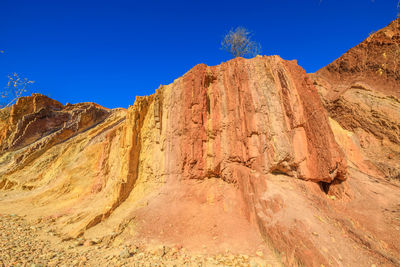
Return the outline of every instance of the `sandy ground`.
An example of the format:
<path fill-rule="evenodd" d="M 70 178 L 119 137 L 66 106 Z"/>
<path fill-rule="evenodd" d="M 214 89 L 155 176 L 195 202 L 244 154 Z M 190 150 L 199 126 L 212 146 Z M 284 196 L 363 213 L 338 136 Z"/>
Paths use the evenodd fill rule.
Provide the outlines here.
<path fill-rule="evenodd" d="M 160 246 L 153 248 L 145 248 L 130 244 L 125 244 L 117 247 L 111 246 L 111 241 L 87 240 L 79 239 L 63 240 L 57 236 L 51 231 L 47 230 L 46 225 L 29 223 L 25 218 L 12 214 L 0 214 L 0 266 L 27 266 L 31 267 L 46 266 L 276 266 L 272 263 L 269 263 L 262 259 L 264 255 L 259 253 L 258 257 L 251 257 L 247 255 L 235 255 L 228 252 L 223 254 L 211 255 L 196 255 L 190 254 L 183 248 Z"/>

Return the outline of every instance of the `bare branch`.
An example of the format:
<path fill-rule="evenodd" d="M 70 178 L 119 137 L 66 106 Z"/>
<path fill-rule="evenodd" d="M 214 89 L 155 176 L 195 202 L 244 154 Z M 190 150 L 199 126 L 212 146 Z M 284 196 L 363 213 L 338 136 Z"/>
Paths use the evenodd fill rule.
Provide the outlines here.
<path fill-rule="evenodd" d="M 251 40 L 251 36 L 250 32 L 246 29 L 242 27 L 237 27 L 235 30 L 231 29 L 224 37 L 221 43 L 221 48 L 225 50 L 230 53 L 233 57 L 237 57 L 254 56 L 261 52 L 261 45 Z"/>
<path fill-rule="evenodd" d="M 7 86 L 1 91 L 0 92 L 0 108 L 4 108 L 9 106 L 11 105 L 28 90 L 28 87 L 34 82 L 25 78 L 21 78 L 17 73 L 13 73 L 10 75 L 8 75 L 8 79 Z"/>

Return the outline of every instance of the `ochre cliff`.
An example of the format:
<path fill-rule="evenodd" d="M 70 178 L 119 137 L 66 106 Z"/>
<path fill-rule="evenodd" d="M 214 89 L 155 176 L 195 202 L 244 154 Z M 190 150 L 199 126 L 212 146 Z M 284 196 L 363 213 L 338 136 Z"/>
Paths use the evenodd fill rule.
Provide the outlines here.
<path fill-rule="evenodd" d="M 326 90 L 322 92 L 327 98 L 331 100 L 336 98 L 350 87 L 358 83 L 361 85 L 365 83 L 369 86 L 374 88 L 374 90 L 387 95 L 392 95 L 397 98 L 400 98 L 400 93 L 398 89 L 400 78 L 400 17 L 392 22 L 386 27 L 371 34 L 363 42 L 352 48 L 339 58 L 325 67 L 319 70 L 316 74 L 331 83 Z"/>
<path fill-rule="evenodd" d="M 182 246 L 192 251 L 211 253 L 228 249 L 235 253 L 254 253 L 262 250 L 264 260 L 274 266 L 284 265 L 327 266 L 369 266 L 373 263 L 395 265 L 399 263 L 400 248 L 397 239 L 400 223 L 394 220 L 398 212 L 392 201 L 400 197 L 398 187 L 383 180 L 370 193 L 372 178 L 357 168 L 349 168 L 350 150 L 357 149 L 351 134 L 329 118 L 312 80 L 294 61 L 286 61 L 277 56 L 250 59 L 237 58 L 217 66 L 198 65 L 169 85 L 160 86 L 153 95 L 137 98 L 133 106 L 128 109 L 109 110 L 92 103 L 63 105 L 42 95 L 20 98 L 12 108 L 0 110 L 0 213 L 11 211 L 26 215 L 34 221 L 47 222 L 64 240 L 81 236 L 87 239 L 97 238 L 117 245 L 135 241 L 149 246 L 159 244 Z M 359 161 L 367 167 L 369 162 Z M 385 200 L 379 198 L 385 192 Z M 371 212 L 375 215 L 371 222 Z"/>
<path fill-rule="evenodd" d="M 312 75 L 314 82 L 320 93 L 330 117 L 337 121 L 344 129 L 354 132 L 356 135 L 363 154 L 379 173 L 389 179 L 400 179 L 400 18 L 391 23 L 386 27 L 372 34 L 360 44 L 348 51 L 341 57 Z"/>

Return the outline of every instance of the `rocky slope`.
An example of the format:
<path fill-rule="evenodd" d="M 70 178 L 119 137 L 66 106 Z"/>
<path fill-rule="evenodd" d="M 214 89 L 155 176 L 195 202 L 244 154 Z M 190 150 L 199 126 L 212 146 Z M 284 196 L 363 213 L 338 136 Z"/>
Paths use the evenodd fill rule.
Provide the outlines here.
<path fill-rule="evenodd" d="M 348 51 L 341 57 L 312 75 L 315 84 L 321 94 L 330 117 L 334 119 L 344 128 L 355 133 L 359 140 L 363 153 L 382 175 L 390 179 L 400 179 L 400 20 L 399 18 L 386 27 L 370 35 L 365 41 Z"/>
<path fill-rule="evenodd" d="M 161 245 L 176 250 L 179 255 L 204 255 L 226 254 L 207 261 L 193 261 L 194 264 L 256 265 L 260 263 L 276 266 L 365 266 L 378 265 L 395 266 L 399 264 L 400 247 L 397 241 L 400 231 L 400 187 L 395 182 L 385 180 L 380 170 L 359 144 L 359 133 L 348 127 L 328 108 L 328 112 L 336 121 L 329 118 L 313 81 L 324 95 L 317 79 L 333 87 L 325 77 L 314 75 L 312 80 L 295 62 L 283 60 L 277 56 L 250 59 L 237 58 L 217 66 L 198 65 L 169 85 L 159 87 L 153 95 L 138 98 L 129 109 L 109 110 L 92 103 L 63 105 L 42 95 L 20 98 L 14 106 L 0 111 L 0 214 L 14 214 L 25 217 L 27 221 L 4 223 L 4 230 L 13 232 L 18 222 L 23 233 L 31 224 L 48 229 L 60 243 L 51 253 L 76 242 L 97 246 L 99 251 L 110 249 L 124 247 L 151 251 Z M 84 254 L 88 264 L 114 264 L 94 251 L 76 249 Z M 132 264 L 139 259 L 136 251 L 121 251 L 129 260 L 122 260 L 120 264 Z M 182 264 L 178 256 L 178 262 L 171 262 L 167 252 L 153 261 L 163 264 Z M 74 255 L 70 250 L 62 259 L 56 258 L 59 265 L 63 258 L 66 265 L 79 265 L 68 260 Z M 383 124 L 378 131 L 390 142 L 395 143 Z M 0 259 L 6 264 L 12 264 L 15 254 Z M 16 253 L 12 246 L 5 246 L 6 253 Z M 389 122 L 392 114 L 381 113 Z M 52 262 L 52 258 L 44 257 L 42 263 Z M 330 100 L 323 99 L 326 107 L 331 105 Z M 256 258 L 252 262 L 248 256 L 237 256 L 245 254 Z"/>

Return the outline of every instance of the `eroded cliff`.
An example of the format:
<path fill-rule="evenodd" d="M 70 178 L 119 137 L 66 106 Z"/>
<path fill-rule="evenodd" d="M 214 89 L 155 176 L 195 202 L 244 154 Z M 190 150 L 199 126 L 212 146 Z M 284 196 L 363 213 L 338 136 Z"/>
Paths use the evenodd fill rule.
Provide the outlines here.
<path fill-rule="evenodd" d="M 169 85 L 160 86 L 153 95 L 137 98 L 134 105 L 127 110 L 121 109 L 109 110 L 92 103 L 87 103 L 65 106 L 42 95 L 20 98 L 12 108 L 1 110 L 0 131 L 1 135 L 0 170 L 0 212 L 13 212 L 27 215 L 33 220 L 45 222 L 65 240 L 82 236 L 87 239 L 95 238 L 117 245 L 135 241 L 146 245 L 163 244 L 183 246 L 192 251 L 211 252 L 229 250 L 236 253 L 253 253 L 263 251 L 263 259 L 274 264 L 317 266 L 366 265 L 376 262 L 387 264 L 398 264 L 399 248 L 394 237 L 399 231 L 393 223 L 395 215 L 387 216 L 381 209 L 392 210 L 392 201 L 400 196 L 398 188 L 388 182 L 375 185 L 376 196 L 369 191 L 373 179 L 357 169 L 348 169 L 349 153 L 344 154 L 354 142 L 344 128 L 330 122 L 313 82 L 301 67 L 294 62 L 282 60 L 279 56 L 259 57 L 251 59 L 238 58 L 216 66 L 198 65 Z M 375 223 L 366 222 L 375 211 Z M 386 196 L 383 202 L 379 195 L 384 191 Z"/>
<path fill-rule="evenodd" d="M 360 44 L 348 51 L 341 57 L 312 75 L 314 82 L 320 93 L 330 116 L 335 120 L 345 129 L 355 133 L 362 151 L 367 160 L 383 175 L 389 179 L 400 179 L 400 68 L 400 19 L 397 19 L 384 28 L 372 34 Z"/>

